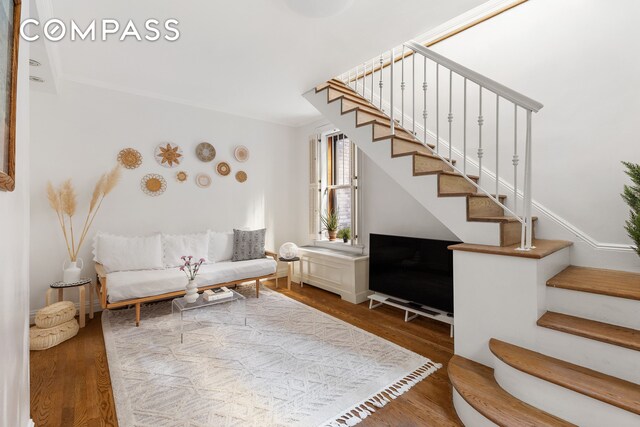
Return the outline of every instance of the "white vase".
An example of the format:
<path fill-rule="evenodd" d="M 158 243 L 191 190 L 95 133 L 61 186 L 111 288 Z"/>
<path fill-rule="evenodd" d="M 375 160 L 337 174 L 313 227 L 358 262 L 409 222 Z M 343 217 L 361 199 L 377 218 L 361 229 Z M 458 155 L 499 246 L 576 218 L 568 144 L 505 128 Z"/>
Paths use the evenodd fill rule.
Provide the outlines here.
<path fill-rule="evenodd" d="M 193 303 L 197 300 L 198 296 L 198 292 L 197 285 L 195 280 L 189 280 L 189 281 L 186 287 L 185 301 L 188 303 Z"/>
<path fill-rule="evenodd" d="M 66 259 L 63 263 L 63 283 L 69 283 L 78 282 L 81 277 L 81 271 L 83 267 L 83 261 L 81 258 L 77 258 L 76 261 L 68 261 L 68 266 Z"/>

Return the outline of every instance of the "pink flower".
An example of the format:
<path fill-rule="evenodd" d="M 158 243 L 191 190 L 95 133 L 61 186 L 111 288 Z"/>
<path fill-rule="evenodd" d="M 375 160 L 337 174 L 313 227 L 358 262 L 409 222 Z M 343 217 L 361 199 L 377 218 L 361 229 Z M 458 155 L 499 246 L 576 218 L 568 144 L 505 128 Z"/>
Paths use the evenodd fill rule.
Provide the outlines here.
<path fill-rule="evenodd" d="M 184 260 L 186 259 L 186 256 L 183 256 L 179 259 Z"/>
<path fill-rule="evenodd" d="M 204 258 L 200 258 L 199 262 L 202 263 L 206 262 L 205 261 L 205 259 Z"/>
<path fill-rule="evenodd" d="M 189 256 L 188 258 L 190 261 L 193 257 L 194 256 Z"/>
<path fill-rule="evenodd" d="M 184 269 L 184 266 L 181 266 L 180 269 L 180 271 L 184 271 L 185 267 Z"/>

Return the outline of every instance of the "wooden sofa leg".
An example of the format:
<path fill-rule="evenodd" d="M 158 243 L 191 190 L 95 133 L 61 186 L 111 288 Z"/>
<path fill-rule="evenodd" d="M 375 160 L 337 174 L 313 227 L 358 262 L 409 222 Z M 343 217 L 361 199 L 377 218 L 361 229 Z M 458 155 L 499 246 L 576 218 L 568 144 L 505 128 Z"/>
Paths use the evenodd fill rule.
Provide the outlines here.
<path fill-rule="evenodd" d="M 259 298 L 260 280 L 259 279 L 256 279 L 256 298 Z"/>
<path fill-rule="evenodd" d="M 138 327 L 140 323 L 140 303 L 136 303 L 135 307 L 136 311 L 136 327 Z"/>

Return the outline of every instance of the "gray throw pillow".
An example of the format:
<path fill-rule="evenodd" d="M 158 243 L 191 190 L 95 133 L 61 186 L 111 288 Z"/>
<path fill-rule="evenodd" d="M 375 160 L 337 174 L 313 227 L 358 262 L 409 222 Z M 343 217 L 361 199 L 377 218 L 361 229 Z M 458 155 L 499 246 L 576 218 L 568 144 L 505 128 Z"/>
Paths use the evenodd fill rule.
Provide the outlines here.
<path fill-rule="evenodd" d="M 265 258 L 265 239 L 266 229 L 247 231 L 233 229 L 234 235 L 232 261 L 241 261 L 255 259 Z"/>

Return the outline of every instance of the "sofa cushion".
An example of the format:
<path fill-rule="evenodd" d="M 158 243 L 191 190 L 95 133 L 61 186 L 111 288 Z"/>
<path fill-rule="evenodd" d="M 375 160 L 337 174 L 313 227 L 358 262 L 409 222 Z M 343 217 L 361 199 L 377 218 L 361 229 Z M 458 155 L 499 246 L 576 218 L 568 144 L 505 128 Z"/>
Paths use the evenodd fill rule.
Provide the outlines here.
<path fill-rule="evenodd" d="M 162 256 L 162 248 L 161 235 L 157 234 L 146 236 L 140 236 L 130 237 L 113 235 L 105 233 L 97 233 L 94 239 L 94 261 L 103 265 L 107 273 L 121 271 L 160 269 L 164 268 Z"/>
<path fill-rule="evenodd" d="M 177 235 L 162 234 L 163 249 L 164 257 L 164 267 L 175 267 L 183 265 L 182 256 L 192 256 L 197 260 L 204 258 L 206 264 L 208 261 L 209 235 L 207 231 L 205 233 Z"/>
<path fill-rule="evenodd" d="M 185 275 L 177 268 L 170 269 L 139 271 L 117 272 L 107 274 L 108 302 L 113 303 L 129 299 L 147 297 L 185 289 L 187 282 Z M 270 258 L 263 258 L 254 260 L 239 262 L 226 261 L 202 266 L 196 280 L 199 286 L 203 286 L 226 283 L 246 279 L 271 275 L 276 271 L 276 261 Z"/>
<path fill-rule="evenodd" d="M 234 236 L 233 231 L 223 232 L 209 231 L 209 254 L 208 258 L 209 262 L 218 262 L 231 260 L 233 253 L 233 240 Z"/>
<path fill-rule="evenodd" d="M 265 257 L 265 239 L 266 229 L 248 231 L 233 229 L 234 235 L 232 262 L 241 261 L 263 258 Z"/>

